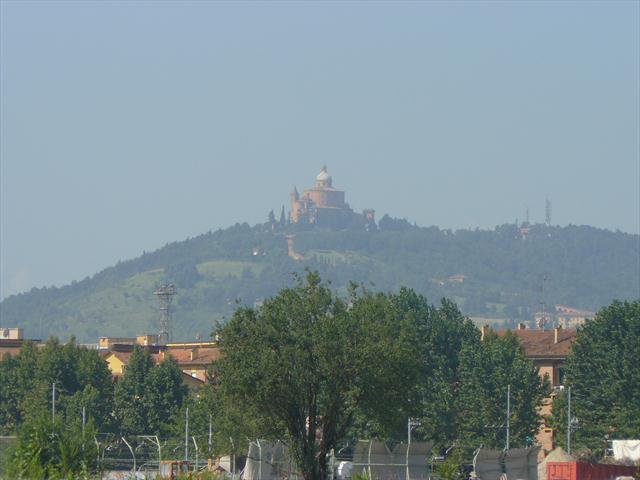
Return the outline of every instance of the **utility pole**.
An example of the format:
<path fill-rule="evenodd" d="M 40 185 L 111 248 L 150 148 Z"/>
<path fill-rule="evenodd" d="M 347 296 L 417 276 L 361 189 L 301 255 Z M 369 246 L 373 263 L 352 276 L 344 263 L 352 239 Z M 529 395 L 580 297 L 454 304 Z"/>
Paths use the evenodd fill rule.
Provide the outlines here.
<path fill-rule="evenodd" d="M 236 462 L 235 451 L 235 447 L 234 442 L 232 437 L 229 437 L 230 442 L 232 447 L 232 480 L 235 480 L 235 468 Z"/>
<path fill-rule="evenodd" d="M 542 316 L 543 328 L 544 330 L 544 326 L 546 323 L 546 309 L 545 290 L 545 286 L 547 278 L 545 274 L 543 277 L 542 288 Z"/>
<path fill-rule="evenodd" d="M 209 426 L 208 439 L 208 443 L 209 455 L 211 455 L 212 439 L 212 416 L 210 413 L 209 418 Z"/>
<path fill-rule="evenodd" d="M 546 283 L 549 278 L 544 274 L 542 281 L 542 294 L 540 304 L 541 316 L 538 322 L 538 329 L 545 330 L 547 317 L 546 306 L 545 291 L 546 293 Z"/>
<path fill-rule="evenodd" d="M 55 399 L 56 391 L 55 386 L 56 388 L 56 384 L 54 381 L 52 384 L 52 419 L 55 420 Z"/>
<path fill-rule="evenodd" d="M 567 453 L 570 454 L 571 452 L 571 430 L 572 426 L 571 417 L 571 386 L 568 386 L 568 396 L 567 419 Z"/>
<path fill-rule="evenodd" d="M 185 461 L 188 461 L 188 437 L 189 417 L 189 409 L 187 406 L 185 417 L 186 417 L 185 430 Z"/>
<path fill-rule="evenodd" d="M 407 440 L 408 440 L 406 452 L 406 480 L 410 480 L 409 454 L 410 453 L 411 443 L 411 434 L 412 422 L 410 416 L 408 419 L 408 423 L 407 432 L 408 436 Z"/>
<path fill-rule="evenodd" d="M 413 427 L 420 426 L 421 424 L 419 420 L 413 420 L 410 416 L 408 419 L 407 436 L 408 434 L 407 441 L 408 439 L 406 454 L 406 480 L 410 480 L 410 471 L 409 460 L 411 444 L 411 431 Z"/>
<path fill-rule="evenodd" d="M 510 448 L 510 384 L 508 385 L 507 394 L 507 407 L 506 428 L 506 444 L 505 448 L 507 452 Z"/>

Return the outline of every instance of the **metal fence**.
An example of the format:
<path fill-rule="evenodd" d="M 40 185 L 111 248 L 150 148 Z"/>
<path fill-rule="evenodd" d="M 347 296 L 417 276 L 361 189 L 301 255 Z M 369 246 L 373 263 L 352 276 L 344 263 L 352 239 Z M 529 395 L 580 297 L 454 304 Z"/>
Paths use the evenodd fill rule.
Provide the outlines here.
<path fill-rule="evenodd" d="M 94 438 L 96 448 L 99 477 L 108 480 L 155 479 L 162 465 L 169 461 L 188 461 L 191 472 L 201 471 L 210 467 L 211 450 L 207 436 L 191 436 L 187 438 L 163 440 L 153 435 L 121 436 L 112 434 L 100 434 Z M 370 480 L 438 480 L 435 465 L 445 457 L 436 455 L 433 449 L 433 442 L 398 443 L 393 446 L 379 440 L 362 440 L 357 442 L 349 455 L 334 455 L 332 451 L 327 460 L 329 471 L 329 480 L 345 480 L 357 474 L 362 474 Z M 235 455 L 218 458 L 217 470 L 231 480 L 302 480 L 302 476 L 291 456 L 287 445 L 280 441 L 250 440 L 243 469 L 237 469 Z M 474 452 L 472 477 L 484 480 L 518 479 L 537 480 L 537 459 L 539 446 L 524 449 L 494 450 L 480 448 Z M 0 437 L 0 478 L 4 478 L 9 448 L 15 441 L 16 437 Z"/>
<path fill-rule="evenodd" d="M 357 442 L 354 453 L 352 464 L 354 473 L 362 473 L 372 480 L 421 480 L 430 478 L 432 473 L 432 457 L 433 442 L 413 442 L 409 444 L 400 443 L 391 448 L 384 442 L 373 440 L 362 440 Z"/>
<path fill-rule="evenodd" d="M 370 480 L 438 480 L 437 464 L 446 458 L 435 454 L 433 442 L 423 442 L 401 443 L 391 446 L 384 442 L 375 440 L 361 440 L 356 443 L 352 455 L 335 456 L 330 454 L 328 460 L 330 480 L 344 480 L 360 473 Z M 472 464 L 469 456 L 467 473 L 473 478 L 485 480 L 537 480 L 537 459 L 539 447 L 505 450 L 480 449 L 474 450 Z M 255 440 L 250 443 L 246 464 L 241 476 L 241 480 L 300 480 L 301 476 L 289 454 L 286 445 L 281 442 L 273 442 L 262 440 Z"/>
<path fill-rule="evenodd" d="M 476 452 L 473 463 L 473 471 L 475 476 L 483 480 L 499 480 L 505 478 L 509 479 L 538 480 L 537 459 L 540 447 L 535 445 L 535 447 L 512 449 L 506 452 L 503 450 L 493 450 L 480 448 Z"/>
<path fill-rule="evenodd" d="M 299 472 L 289 453 L 288 448 L 282 441 L 275 441 L 255 440 L 250 442 L 246 462 L 241 477 L 242 480 L 301 480 L 302 477 Z"/>
<path fill-rule="evenodd" d="M 210 452 L 206 436 L 190 436 L 186 444 L 184 439 L 163 440 L 154 435 L 121 436 L 110 434 L 100 434 L 94 438 L 97 452 L 97 463 L 101 478 L 113 480 L 118 479 L 155 479 L 160 470 L 160 465 L 169 461 L 188 461 L 190 471 L 195 472 L 207 469 Z"/>
<path fill-rule="evenodd" d="M 327 458 L 330 480 L 342 480 L 361 473 L 371 480 L 424 480 L 437 477 L 433 476 L 433 442 L 416 442 L 409 444 L 400 443 L 391 448 L 384 442 L 373 440 L 358 441 L 352 455 L 336 457 L 332 451 Z M 241 480 L 300 480 L 302 477 L 285 444 L 279 441 L 253 440 L 249 446 L 246 463 L 241 476 Z M 343 468 L 346 464 L 348 468 Z"/>

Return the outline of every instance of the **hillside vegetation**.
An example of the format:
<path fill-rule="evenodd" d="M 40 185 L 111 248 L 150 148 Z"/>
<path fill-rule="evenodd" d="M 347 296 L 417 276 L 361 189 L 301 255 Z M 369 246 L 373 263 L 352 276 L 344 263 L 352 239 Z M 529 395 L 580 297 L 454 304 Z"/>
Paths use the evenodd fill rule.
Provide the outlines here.
<path fill-rule="evenodd" d="M 43 288 L 6 298 L 0 305 L 2 325 L 23 327 L 28 337 L 45 338 L 52 334 L 65 338 L 74 334 L 81 342 L 96 342 L 99 336 L 120 336 L 157 331 L 158 307 L 153 291 L 160 283 L 173 282 L 178 290 L 174 303 L 174 340 L 184 340 L 208 337 L 215 322 L 227 319 L 238 303 L 253 305 L 291 283 L 293 273 L 309 268 L 316 270 L 339 292 L 345 292 L 349 281 L 356 281 L 383 291 L 393 291 L 407 285 L 436 303 L 442 296 L 455 300 L 466 314 L 507 319 L 512 323 L 531 319 L 541 300 L 542 280 L 546 275 L 545 299 L 548 305 L 559 304 L 594 310 L 616 299 L 636 299 L 640 291 L 640 241 L 639 236 L 582 226 L 550 227 L 542 225 L 530 226 L 526 235 L 516 225 L 503 225 L 491 230 L 442 230 L 436 227 L 421 228 L 384 216 L 377 231 L 299 229 L 270 223 L 253 226 L 242 224 L 164 246 L 156 251 L 105 269 L 92 277 L 60 288 Z M 295 261 L 288 254 L 286 238 L 291 235 L 297 257 Z"/>

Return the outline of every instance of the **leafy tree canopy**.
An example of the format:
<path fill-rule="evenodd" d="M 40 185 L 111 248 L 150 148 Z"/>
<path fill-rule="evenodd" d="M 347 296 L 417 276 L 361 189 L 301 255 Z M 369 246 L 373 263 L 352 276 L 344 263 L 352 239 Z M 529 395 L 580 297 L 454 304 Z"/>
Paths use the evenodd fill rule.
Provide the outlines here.
<path fill-rule="evenodd" d="M 111 428 L 111 413 L 113 409 L 113 385 L 110 370 L 97 352 L 77 346 L 74 339 L 62 346 L 56 338 L 50 338 L 42 349 L 38 349 L 32 342 L 25 342 L 19 354 L 14 357 L 6 355 L 0 363 L 0 419 L 0 429 L 5 433 L 13 432 L 26 419 L 43 415 L 50 415 L 53 385 L 55 382 L 56 396 L 55 407 L 57 412 L 62 415 L 66 413 L 80 419 L 83 405 L 94 423 L 105 432 Z"/>
<path fill-rule="evenodd" d="M 171 356 L 167 356 L 161 363 L 155 366 L 148 350 L 136 345 L 131 355 L 125 372 L 121 379 L 116 383 L 115 394 L 115 412 L 122 434 L 168 434 L 187 395 L 187 390 L 182 381 L 182 373 L 176 361 Z"/>
<path fill-rule="evenodd" d="M 220 332 L 224 358 L 216 364 L 214 372 L 220 384 L 223 395 L 240 405 L 246 405 L 254 414 L 264 416 L 271 437 L 287 439 L 296 461 L 307 480 L 323 478 L 326 473 L 326 455 L 348 432 L 359 410 L 377 421 L 380 430 L 391 430 L 406 418 L 410 398 L 417 382 L 420 364 L 419 351 L 416 346 L 414 325 L 407 316 L 400 315 L 387 295 L 359 293 L 352 287 L 348 302 L 336 297 L 326 283 L 322 283 L 317 273 L 308 273 L 296 286 L 284 289 L 257 309 L 239 308 L 228 323 Z"/>
<path fill-rule="evenodd" d="M 476 447 L 481 444 L 489 448 L 504 448 L 506 444 L 507 399 L 509 391 L 510 414 L 509 418 L 510 432 L 510 448 L 523 447 L 531 444 L 538 430 L 541 419 L 539 411 L 544 398 L 549 392 L 549 383 L 547 377 L 541 378 L 537 369 L 525 355 L 516 336 L 508 331 L 503 337 L 491 332 L 481 341 L 477 335 L 475 340 L 464 346 L 460 354 L 460 388 L 456 408 L 459 439 L 465 444 Z"/>
<path fill-rule="evenodd" d="M 626 302 L 616 301 L 598 312 L 595 319 L 587 322 L 579 331 L 566 365 L 566 385 L 572 388 L 571 414 L 577 421 L 576 429 L 572 434 L 572 449 L 586 449 L 602 453 L 607 438 L 617 439 L 640 438 L 640 300 Z M 552 422 L 558 430 L 558 442 L 566 448 L 567 412 L 567 389 L 554 400 Z"/>

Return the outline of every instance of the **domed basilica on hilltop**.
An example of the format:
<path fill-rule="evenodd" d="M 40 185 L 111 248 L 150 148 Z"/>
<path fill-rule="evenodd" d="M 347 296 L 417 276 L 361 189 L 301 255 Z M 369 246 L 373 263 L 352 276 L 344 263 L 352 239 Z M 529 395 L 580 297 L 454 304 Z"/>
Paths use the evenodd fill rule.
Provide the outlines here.
<path fill-rule="evenodd" d="M 289 220 L 293 224 L 307 224 L 335 228 L 360 227 L 367 228 L 375 224 L 375 210 L 367 209 L 360 214 L 353 211 L 345 201 L 345 192 L 333 187 L 332 177 L 328 174 L 326 165 L 316 177 L 314 186 L 299 193 L 295 187 L 291 195 L 291 200 Z"/>

